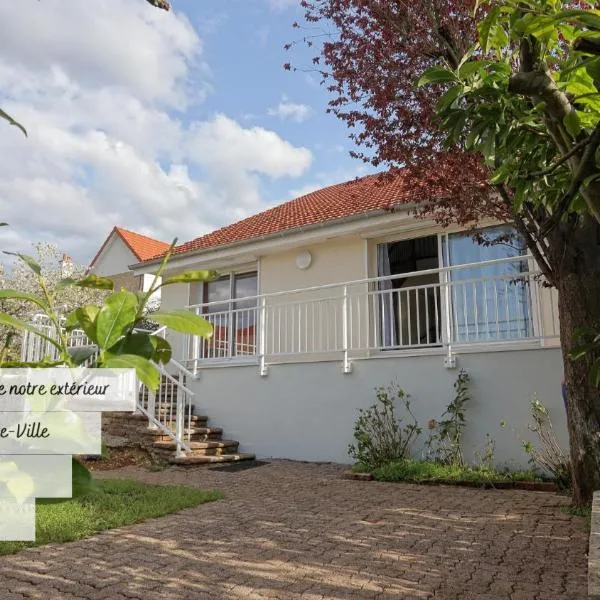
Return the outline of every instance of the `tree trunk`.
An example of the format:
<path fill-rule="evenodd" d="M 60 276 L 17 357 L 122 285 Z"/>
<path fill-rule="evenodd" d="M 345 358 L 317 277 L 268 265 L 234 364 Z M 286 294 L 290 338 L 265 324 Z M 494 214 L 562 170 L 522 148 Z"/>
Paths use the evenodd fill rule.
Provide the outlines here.
<path fill-rule="evenodd" d="M 565 225 L 550 239 L 552 267 L 558 275 L 557 280 L 561 343 L 564 366 L 564 377 L 567 390 L 566 408 L 573 479 L 573 503 L 578 506 L 591 505 L 593 491 L 600 490 L 600 390 L 591 385 L 590 369 L 596 355 L 588 355 L 576 361 L 569 359 L 569 353 L 577 343 L 576 332 L 580 328 L 588 325 L 600 333 L 600 226 L 590 217 L 586 217 L 576 226 Z"/>

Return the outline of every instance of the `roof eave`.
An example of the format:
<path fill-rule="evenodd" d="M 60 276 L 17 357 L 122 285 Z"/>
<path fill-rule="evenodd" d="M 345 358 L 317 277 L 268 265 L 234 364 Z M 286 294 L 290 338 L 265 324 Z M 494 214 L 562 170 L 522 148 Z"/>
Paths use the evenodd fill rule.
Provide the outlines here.
<path fill-rule="evenodd" d="M 401 208 L 407 211 L 417 206 L 416 203 L 407 204 L 399 203 L 392 206 L 388 209 L 381 209 L 359 213 L 348 216 L 304 226 L 296 227 L 260 236 L 250 238 L 226 244 L 193 250 L 178 254 L 171 255 L 170 264 L 181 259 L 187 259 L 191 257 L 206 255 L 212 252 L 221 251 L 272 240 L 291 235 L 304 233 L 357 221 L 370 217 L 374 217 L 395 212 Z M 133 270 L 143 268 L 156 264 L 160 264 L 164 258 L 162 256 L 158 258 L 133 264 L 128 267 Z"/>

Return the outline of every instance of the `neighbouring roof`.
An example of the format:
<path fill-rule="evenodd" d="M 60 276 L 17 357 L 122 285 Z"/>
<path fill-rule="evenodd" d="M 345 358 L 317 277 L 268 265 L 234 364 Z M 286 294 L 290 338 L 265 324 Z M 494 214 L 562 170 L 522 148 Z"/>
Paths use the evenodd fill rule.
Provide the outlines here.
<path fill-rule="evenodd" d="M 148 260 L 155 256 L 164 254 L 171 244 L 119 227 L 115 226 L 102 245 L 90 264 L 90 269 L 98 259 L 114 234 L 118 235 L 139 261 L 143 261 Z"/>
<path fill-rule="evenodd" d="M 400 174 L 393 177 L 383 177 L 379 175 L 372 175 L 320 189 L 187 242 L 176 247 L 173 254 L 180 254 L 207 249 L 211 249 L 285 232 L 292 232 L 297 229 L 355 216 L 386 210 L 390 210 L 407 201 L 412 193 Z M 152 257 L 157 259 L 164 251 Z"/>

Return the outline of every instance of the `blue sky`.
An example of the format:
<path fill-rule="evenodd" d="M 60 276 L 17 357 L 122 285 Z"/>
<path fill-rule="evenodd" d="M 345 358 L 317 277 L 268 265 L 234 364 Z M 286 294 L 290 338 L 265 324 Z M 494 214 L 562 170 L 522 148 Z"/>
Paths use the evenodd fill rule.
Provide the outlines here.
<path fill-rule="evenodd" d="M 5 248 L 27 250 L 32 241 L 51 241 L 83 264 L 90 259 L 115 223 L 168 241 L 177 235 L 181 242 L 309 191 L 366 173 L 371 170 L 347 154 L 351 144 L 346 126 L 326 111 L 328 95 L 316 74 L 285 71 L 282 67 L 288 60 L 308 67 L 313 52 L 300 45 L 290 53 L 282 45 L 302 35 L 291 24 L 303 20 L 299 0 L 173 0 L 173 13 L 158 12 L 142 0 L 21 0 L 16 7 L 11 3 L 0 3 L 0 104 L 26 125 L 31 135 L 26 140 L 15 128 L 5 128 L 0 144 L 5 159 L 0 167 L 0 216 L 12 225 L 3 238 Z"/>

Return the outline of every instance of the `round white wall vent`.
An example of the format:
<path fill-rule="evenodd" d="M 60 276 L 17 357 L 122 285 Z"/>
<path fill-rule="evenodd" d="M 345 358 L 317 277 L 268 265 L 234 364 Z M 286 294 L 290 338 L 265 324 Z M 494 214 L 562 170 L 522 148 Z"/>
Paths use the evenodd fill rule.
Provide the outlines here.
<path fill-rule="evenodd" d="M 311 264 L 312 260 L 312 256 L 310 252 L 306 250 L 297 255 L 296 260 L 296 264 L 299 269 L 303 270 L 308 268 Z"/>

